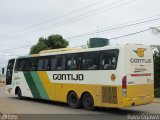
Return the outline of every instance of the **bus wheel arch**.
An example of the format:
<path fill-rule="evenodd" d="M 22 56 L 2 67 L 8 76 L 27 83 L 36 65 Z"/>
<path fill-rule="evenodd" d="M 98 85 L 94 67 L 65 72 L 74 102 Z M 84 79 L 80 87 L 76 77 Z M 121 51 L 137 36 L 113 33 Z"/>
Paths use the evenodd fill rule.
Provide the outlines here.
<path fill-rule="evenodd" d="M 72 90 L 68 92 L 67 97 L 67 101 L 68 105 L 72 108 L 80 108 L 81 104 L 81 99 L 79 99 L 77 93 L 73 90 Z"/>
<path fill-rule="evenodd" d="M 19 86 L 17 86 L 15 90 L 15 95 L 19 95 L 18 96 L 19 99 L 23 99 L 22 92 Z"/>
<path fill-rule="evenodd" d="M 93 111 L 95 106 L 94 105 L 94 101 L 93 97 L 91 93 L 86 91 L 87 92 L 83 92 L 81 96 L 82 106 L 87 110 Z"/>

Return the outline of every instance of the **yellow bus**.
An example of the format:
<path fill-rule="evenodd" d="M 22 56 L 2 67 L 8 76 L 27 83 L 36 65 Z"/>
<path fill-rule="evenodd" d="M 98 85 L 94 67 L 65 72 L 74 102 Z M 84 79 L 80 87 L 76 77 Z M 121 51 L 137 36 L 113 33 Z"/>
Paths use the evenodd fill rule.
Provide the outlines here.
<path fill-rule="evenodd" d="M 73 49 L 69 48 L 50 50 L 43 51 L 38 54 L 19 57 L 14 59 L 10 59 L 8 63 L 6 77 L 6 89 L 7 93 L 11 94 L 16 95 L 21 99 L 27 97 L 38 99 L 42 99 L 54 101 L 65 102 L 72 108 L 78 108 L 82 106 L 83 108 L 88 110 L 92 110 L 96 107 L 109 107 L 118 108 L 134 106 L 152 103 L 154 99 L 154 88 L 153 57 L 152 52 L 150 47 L 145 45 L 128 44 L 124 45 L 107 46 L 97 48 L 77 49 Z"/>

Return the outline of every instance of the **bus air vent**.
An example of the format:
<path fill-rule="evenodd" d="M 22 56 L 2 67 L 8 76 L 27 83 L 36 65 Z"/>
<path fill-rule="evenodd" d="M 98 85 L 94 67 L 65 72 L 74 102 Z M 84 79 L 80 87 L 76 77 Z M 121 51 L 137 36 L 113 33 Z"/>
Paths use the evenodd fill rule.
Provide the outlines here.
<path fill-rule="evenodd" d="M 118 103 L 117 98 L 117 88 L 115 87 L 102 87 L 102 103 L 106 103 L 117 104 Z"/>

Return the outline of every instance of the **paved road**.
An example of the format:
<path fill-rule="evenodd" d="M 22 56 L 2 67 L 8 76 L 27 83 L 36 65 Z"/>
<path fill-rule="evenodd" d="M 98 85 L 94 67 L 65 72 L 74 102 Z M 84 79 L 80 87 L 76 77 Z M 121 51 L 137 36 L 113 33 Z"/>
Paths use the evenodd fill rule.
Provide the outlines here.
<path fill-rule="evenodd" d="M 0 113 L 13 114 L 25 114 L 24 116 L 23 115 L 18 118 L 24 118 L 25 115 L 25 119 L 26 118 L 31 119 L 30 117 L 36 117 L 38 116 L 37 120 L 40 118 L 43 119 L 55 118 L 56 119 L 58 117 L 64 118 L 66 120 L 71 120 L 75 118 L 77 119 L 75 120 L 87 120 L 85 119 L 92 120 L 98 120 L 96 119 L 102 120 L 100 119 L 105 120 L 109 119 L 112 120 L 116 119 L 120 120 L 127 119 L 127 115 L 138 114 L 160 114 L 160 103 L 153 103 L 148 105 L 140 106 L 124 109 L 98 109 L 95 111 L 89 111 L 81 109 L 73 109 L 68 107 L 67 104 L 39 100 L 35 100 L 31 99 L 28 98 L 24 100 L 20 100 L 18 99 L 14 96 L 5 94 L 5 89 L 4 87 L 0 87 Z M 26 114 L 38 114 L 36 115 L 26 115 Z M 43 115 L 45 114 L 51 114 L 49 115 Z M 36 120 L 36 118 L 33 119 Z"/>

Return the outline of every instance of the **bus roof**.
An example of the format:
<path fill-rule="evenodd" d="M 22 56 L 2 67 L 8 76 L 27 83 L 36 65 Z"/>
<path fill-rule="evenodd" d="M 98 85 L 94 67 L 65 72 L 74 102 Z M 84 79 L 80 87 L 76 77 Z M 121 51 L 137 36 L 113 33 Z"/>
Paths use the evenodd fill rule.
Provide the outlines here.
<path fill-rule="evenodd" d="M 142 46 L 146 47 L 146 45 L 140 44 L 120 44 L 116 45 L 113 46 L 109 45 L 103 47 L 93 48 L 62 48 L 58 49 L 44 50 L 40 52 L 38 53 L 40 54 L 33 54 L 24 56 L 20 56 L 17 58 L 21 58 L 36 57 L 41 56 L 56 55 L 60 54 L 73 53 L 83 52 L 96 51 L 102 50 L 115 49 L 119 49 L 126 46 Z"/>
<path fill-rule="evenodd" d="M 53 49 L 40 51 L 39 54 L 50 53 L 57 53 L 66 51 L 70 51 L 81 50 L 83 48 L 61 48 L 57 49 Z"/>

